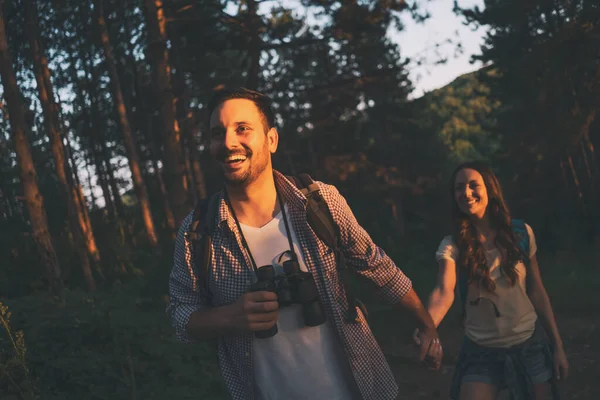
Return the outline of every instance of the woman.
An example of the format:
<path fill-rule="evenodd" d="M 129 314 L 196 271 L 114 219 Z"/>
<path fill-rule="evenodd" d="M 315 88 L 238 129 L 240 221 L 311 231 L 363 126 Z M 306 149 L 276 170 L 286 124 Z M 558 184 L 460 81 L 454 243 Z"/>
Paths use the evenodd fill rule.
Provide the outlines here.
<path fill-rule="evenodd" d="M 551 389 L 557 399 L 554 380 L 567 378 L 568 363 L 549 299 L 541 279 L 536 254 L 535 234 L 527 224 L 512 220 L 497 178 L 488 166 L 480 162 L 469 162 L 457 167 L 452 176 L 452 205 L 453 235 L 443 238 L 436 255 L 439 266 L 438 282 L 429 299 L 428 309 L 436 325 L 439 325 L 453 303 L 457 285 L 463 302 L 465 340 L 458 359 L 451 391 L 451 398 L 462 400 L 479 400 L 496 399 L 500 389 L 508 387 L 513 399 L 544 399 Z"/>

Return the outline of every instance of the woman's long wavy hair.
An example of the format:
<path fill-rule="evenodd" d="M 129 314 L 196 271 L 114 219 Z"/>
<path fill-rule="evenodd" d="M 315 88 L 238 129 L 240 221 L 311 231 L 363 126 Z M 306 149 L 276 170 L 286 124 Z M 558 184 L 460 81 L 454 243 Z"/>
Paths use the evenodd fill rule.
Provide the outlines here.
<path fill-rule="evenodd" d="M 460 164 L 452 174 L 451 187 L 453 236 L 459 252 L 457 266 L 467 273 L 469 283 L 478 282 L 487 290 L 493 292 L 495 288 L 495 283 L 491 278 L 483 246 L 477 238 L 477 231 L 468 215 L 461 211 L 456 200 L 455 189 L 456 176 L 462 169 L 472 169 L 481 174 L 487 191 L 488 201 L 486 211 L 492 230 L 496 232 L 495 243 L 502 253 L 501 272 L 508 278 L 508 282 L 513 285 L 517 282 L 518 274 L 516 270 L 516 264 L 524 258 L 519 249 L 517 240 L 512 228 L 510 212 L 505 202 L 500 184 L 497 177 L 486 163 L 478 161 L 473 161 Z"/>

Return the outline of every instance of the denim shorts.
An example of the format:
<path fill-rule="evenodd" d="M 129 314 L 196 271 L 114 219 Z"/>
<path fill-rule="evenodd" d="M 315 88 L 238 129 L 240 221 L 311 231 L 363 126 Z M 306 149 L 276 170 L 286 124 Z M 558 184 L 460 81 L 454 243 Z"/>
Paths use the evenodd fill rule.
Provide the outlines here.
<path fill-rule="evenodd" d="M 501 389 L 507 386 L 505 375 L 505 365 L 504 361 L 496 359 L 486 359 L 482 360 L 470 360 L 463 373 L 462 382 L 480 382 L 494 385 Z M 552 368 L 546 355 L 542 349 L 534 349 L 523 354 L 521 361 L 526 372 L 534 385 L 541 384 L 550 381 L 553 375 Z"/>
<path fill-rule="evenodd" d="M 461 384 L 465 382 L 480 382 L 493 385 L 501 389 L 508 388 L 514 398 L 521 399 L 535 398 L 535 386 L 549 381 L 553 399 L 558 400 L 560 396 L 553 374 L 553 361 L 552 348 L 546 334 L 538 323 L 532 336 L 523 343 L 509 348 L 493 348 L 479 345 L 465 337 L 457 362 L 452 380 L 450 396 L 453 400 L 459 398 Z"/>

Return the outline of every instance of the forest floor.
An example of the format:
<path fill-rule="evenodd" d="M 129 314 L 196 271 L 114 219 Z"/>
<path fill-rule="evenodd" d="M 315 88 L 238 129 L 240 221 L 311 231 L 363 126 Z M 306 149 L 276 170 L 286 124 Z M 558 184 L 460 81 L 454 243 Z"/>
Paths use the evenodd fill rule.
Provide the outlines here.
<path fill-rule="evenodd" d="M 551 300 L 570 365 L 570 373 L 568 379 L 559 382 L 560 400 L 600 400 L 600 298 L 597 291 L 600 286 L 600 241 L 597 241 L 588 251 L 560 251 L 553 254 L 543 253 L 538 256 L 543 281 Z M 454 305 L 440 326 L 439 333 L 444 346 L 444 361 L 440 371 L 431 371 L 416 361 L 416 350 L 409 339 L 415 325 L 401 314 L 387 306 L 379 305 L 368 297 L 371 327 L 391 366 L 400 388 L 400 399 L 408 400 L 425 399 L 449 399 L 449 390 L 455 363 L 463 338 L 457 307 Z M 413 267 L 407 273 L 412 279 L 418 294 L 424 302 L 435 281 L 435 271 Z M 508 391 L 502 390 L 498 400 L 509 400 Z M 421 261 L 416 265 L 428 265 Z"/>
<path fill-rule="evenodd" d="M 3 332 L 0 328 L 0 400 L 18 399 L 18 391 L 33 386 L 39 400 L 138 400 L 196 400 L 227 399 L 213 347 L 208 343 L 191 346 L 177 343 L 165 311 L 166 298 L 165 293 L 170 268 L 164 268 L 165 261 L 157 273 L 92 294 L 76 291 L 68 291 L 64 305 L 57 305 L 44 293 L 1 300 L 11 310 L 13 330 L 23 330 L 29 374 L 26 375 L 6 359 L 13 351 Z M 569 378 L 560 384 L 561 399 L 600 399 L 600 303 L 597 290 L 600 285 L 600 246 L 596 246 L 595 251 L 581 255 L 576 262 L 571 251 L 546 257 L 540 261 L 545 285 L 552 301 L 571 367 Z M 442 371 L 430 371 L 416 361 L 416 351 L 410 339 L 414 325 L 404 313 L 382 304 L 369 296 L 370 291 L 360 291 L 362 300 L 368 305 L 371 327 L 393 370 L 400 388 L 400 399 L 447 399 L 454 364 L 462 338 L 455 306 L 441 325 L 440 332 L 445 352 Z M 436 268 L 418 268 L 431 262 L 411 260 L 404 266 L 420 296 L 424 301 L 435 280 Z"/>
<path fill-rule="evenodd" d="M 377 335 L 379 341 L 391 366 L 400 389 L 399 399 L 409 400 L 424 399 L 447 399 L 455 362 L 463 338 L 458 321 L 456 319 L 440 328 L 440 335 L 443 340 L 445 355 L 441 371 L 431 371 L 415 362 L 415 349 L 410 343 L 406 343 L 406 335 L 410 335 L 410 330 L 406 326 L 394 328 L 388 321 L 386 332 Z M 557 311 L 557 320 L 570 364 L 570 376 L 566 380 L 559 382 L 559 389 L 562 400 L 595 400 L 600 398 L 600 311 L 582 310 L 578 312 L 568 311 Z M 501 400 L 509 399 L 508 393 L 502 391 L 499 396 Z M 383 314 L 376 317 L 385 318 Z M 391 333 L 397 331 L 397 336 Z M 387 321 L 393 320 L 387 317 Z"/>

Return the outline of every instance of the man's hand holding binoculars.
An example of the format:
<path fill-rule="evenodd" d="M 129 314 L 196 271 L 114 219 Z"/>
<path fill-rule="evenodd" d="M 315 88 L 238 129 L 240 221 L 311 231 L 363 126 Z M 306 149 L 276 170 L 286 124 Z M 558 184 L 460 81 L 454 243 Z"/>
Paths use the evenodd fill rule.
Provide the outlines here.
<path fill-rule="evenodd" d="M 267 330 L 271 328 L 276 324 L 278 317 L 278 312 L 279 306 L 277 294 L 269 291 L 258 291 L 246 293 L 239 297 L 236 302 L 232 304 L 231 315 L 232 323 L 238 330 L 255 332 Z"/>

